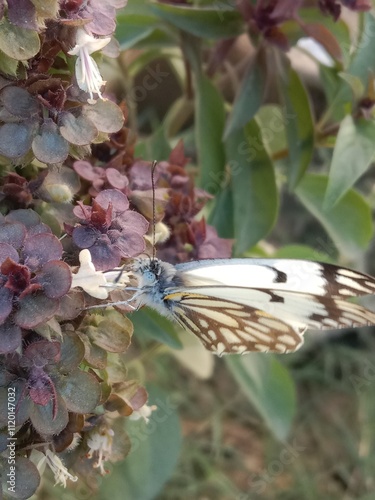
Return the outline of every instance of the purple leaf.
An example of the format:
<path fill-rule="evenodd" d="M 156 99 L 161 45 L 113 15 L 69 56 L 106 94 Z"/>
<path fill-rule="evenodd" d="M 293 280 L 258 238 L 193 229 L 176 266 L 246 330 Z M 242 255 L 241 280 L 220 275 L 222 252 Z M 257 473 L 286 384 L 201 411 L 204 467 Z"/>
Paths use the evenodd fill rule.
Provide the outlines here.
<path fill-rule="evenodd" d="M 30 209 L 20 209 L 11 211 L 6 217 L 7 222 L 19 222 L 25 225 L 29 231 L 32 227 L 39 225 L 37 224 L 42 224 L 39 216 L 36 212 Z M 43 226 L 47 229 L 43 232 L 51 232 L 51 230 L 45 225 Z"/>
<path fill-rule="evenodd" d="M 99 205 L 105 209 L 109 207 L 110 204 L 112 204 L 114 215 L 116 217 L 120 214 L 126 211 L 129 207 L 129 203 L 128 198 L 124 194 L 119 191 L 115 189 L 109 189 L 105 190 L 98 194 L 95 200 Z"/>
<path fill-rule="evenodd" d="M 38 30 L 38 26 L 36 20 L 36 9 L 31 0 L 8 0 L 8 17 L 10 22 L 15 25 L 22 28 L 30 29 L 36 31 Z"/>
<path fill-rule="evenodd" d="M 25 264 L 33 271 L 41 269 L 44 264 L 52 260 L 60 260 L 62 255 L 62 246 L 57 237 L 52 234 L 42 233 L 27 238 L 24 245 L 23 254 Z"/>
<path fill-rule="evenodd" d="M 145 242 L 144 238 L 140 234 L 133 231 L 129 231 L 117 239 L 114 244 L 120 250 L 123 257 L 131 257 L 141 254 L 145 249 Z"/>
<path fill-rule="evenodd" d="M 18 262 L 19 258 L 18 253 L 14 247 L 9 244 L 5 243 L 0 243 L 0 265 L 8 258 L 12 259 L 14 262 Z M 1 225 L 0 227 L 0 235 L 1 233 Z"/>
<path fill-rule="evenodd" d="M 121 190 L 125 189 L 128 186 L 129 182 L 126 176 L 122 174 L 117 170 L 113 168 L 107 168 L 105 172 L 107 179 L 108 183 L 114 188 Z"/>
<path fill-rule="evenodd" d="M 94 265 L 97 270 L 103 271 L 111 269 L 119 265 L 121 258 L 121 253 L 119 249 L 114 247 L 110 245 L 108 241 L 101 239 L 94 246 L 90 247 L 90 251 Z"/>
<path fill-rule="evenodd" d="M 3 354 L 14 352 L 20 346 L 22 339 L 21 329 L 10 320 L 8 319 L 6 322 L 0 325 L 0 353 Z M 1 295 L 1 289 L 0 292 Z"/>
<path fill-rule="evenodd" d="M 19 364 L 23 367 L 37 367 L 41 368 L 46 366 L 49 362 L 58 362 L 60 358 L 61 346 L 60 342 L 54 341 L 41 340 L 32 343 L 27 346 L 22 357 Z"/>
<path fill-rule="evenodd" d="M 29 123 L 6 123 L 0 126 L 0 153 L 9 158 L 14 159 L 24 156 L 30 149 L 35 130 L 34 124 Z"/>
<path fill-rule="evenodd" d="M 42 285 L 44 293 L 48 297 L 54 299 L 60 298 L 70 290 L 72 279 L 71 271 L 68 265 L 61 261 L 48 261 L 43 267 L 42 272 L 37 276 L 38 282 Z"/>
<path fill-rule="evenodd" d="M 15 323 L 22 328 L 31 329 L 48 320 L 53 316 L 58 308 L 58 301 L 49 298 L 40 292 L 36 292 L 38 293 L 27 295 L 21 299 L 20 298 L 18 309 L 14 317 Z"/>
<path fill-rule="evenodd" d="M 0 225 L 0 243 L 7 243 L 18 249 L 21 248 L 22 245 L 26 236 L 26 230 L 25 226 L 20 223 L 14 222 L 15 223 L 6 221 Z"/>
<path fill-rule="evenodd" d="M 26 90 L 19 87 L 13 86 L 8 86 L 2 90 L 0 95 L 0 99 L 5 109 L 10 113 L 16 117 L 26 119 L 33 115 L 38 113 L 40 107 L 37 100 Z"/>
<path fill-rule="evenodd" d="M 49 164 L 61 163 L 67 158 L 69 151 L 69 142 L 63 137 L 62 137 L 56 124 L 52 120 L 44 123 L 39 134 L 34 139 L 32 143 L 32 149 L 36 158 L 40 161 Z"/>
<path fill-rule="evenodd" d="M 90 248 L 99 238 L 101 233 L 96 229 L 92 227 L 88 226 L 79 226 L 74 228 L 72 236 L 75 244 L 80 248 Z"/>
<path fill-rule="evenodd" d="M 124 213 L 118 216 L 115 222 L 120 225 L 123 233 L 126 233 L 128 230 L 136 232 L 143 235 L 147 232 L 149 225 L 148 221 L 140 214 L 134 211 L 129 210 Z"/>
<path fill-rule="evenodd" d="M 92 181 L 97 178 L 100 177 L 99 170 L 100 169 L 103 173 L 105 169 L 101 169 L 101 167 L 96 167 L 94 168 L 88 161 L 80 160 L 79 160 L 74 162 L 73 167 L 76 172 L 80 176 L 84 179 L 90 181 Z"/>

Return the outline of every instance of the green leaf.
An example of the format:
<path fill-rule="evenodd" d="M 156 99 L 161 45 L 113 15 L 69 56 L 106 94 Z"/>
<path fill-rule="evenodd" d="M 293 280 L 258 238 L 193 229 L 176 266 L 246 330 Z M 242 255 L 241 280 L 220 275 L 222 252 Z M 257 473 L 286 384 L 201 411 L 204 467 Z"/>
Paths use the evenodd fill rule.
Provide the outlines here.
<path fill-rule="evenodd" d="M 273 165 L 264 147 L 259 127 L 256 121 L 252 120 L 245 128 L 230 135 L 226 141 L 227 157 L 231 169 L 234 210 L 234 234 L 236 241 L 236 254 L 241 254 L 247 250 L 268 234 L 275 222 L 278 209 L 278 196 Z"/>
<path fill-rule="evenodd" d="M 208 219 L 209 223 L 215 227 L 220 237 L 225 238 L 234 238 L 234 215 L 233 196 L 231 184 L 228 184 L 216 195 L 214 207 Z"/>
<path fill-rule="evenodd" d="M 227 7 L 227 6 L 220 8 L 220 4 L 217 8 L 209 7 L 203 8 L 187 6 L 180 6 L 151 2 L 152 11 L 178 28 L 196 36 L 204 38 L 214 38 L 212 39 L 234 37 L 241 34 L 244 30 L 244 23 L 239 11 Z"/>
<path fill-rule="evenodd" d="M 375 70 L 375 61 L 373 56 L 375 49 L 375 38 L 373 35 L 375 32 L 375 19 L 370 13 L 363 13 L 364 23 L 364 27 L 360 35 L 360 39 L 356 45 L 356 50 L 349 66 L 346 70 L 345 73 L 359 78 L 365 88 L 367 88 L 371 77 Z M 333 117 L 336 121 L 343 119 L 347 111 L 347 104 L 353 102 L 353 95 L 352 88 L 345 79 L 341 84 L 338 90 L 329 110 L 329 115 Z"/>
<path fill-rule="evenodd" d="M 261 107 L 256 115 L 257 121 L 260 127 L 262 136 L 266 149 L 270 155 L 276 155 L 288 147 L 287 143 L 285 125 L 286 122 L 280 105 L 268 104 Z"/>
<path fill-rule="evenodd" d="M 255 353 L 252 353 L 245 356 L 228 356 L 224 358 L 232 374 L 249 400 L 255 407 L 263 418 L 266 424 L 277 439 L 283 441 L 287 438 L 296 410 L 296 394 L 294 382 L 285 366 L 278 361 L 275 356 Z"/>
<path fill-rule="evenodd" d="M 100 386 L 96 378 L 90 373 L 85 372 L 77 368 L 78 369 L 73 370 L 57 381 L 57 385 L 59 392 L 63 397 L 67 408 L 70 411 L 81 414 L 93 412 L 99 402 L 101 393 Z"/>
<path fill-rule="evenodd" d="M 175 51 L 176 43 L 176 37 L 174 33 L 172 34 L 168 33 L 164 26 L 163 29 L 155 29 L 148 35 L 139 40 L 133 47 L 141 50 L 145 49 L 149 50 L 170 48 Z"/>
<path fill-rule="evenodd" d="M 347 115 L 341 123 L 337 138 L 332 160 L 327 191 L 325 196 L 324 207 L 328 210 L 334 206 L 354 184 L 359 177 L 365 172 L 375 157 L 375 122 L 361 119 L 354 121 L 351 115 Z"/>
<path fill-rule="evenodd" d="M 131 451 L 123 463 L 116 464 L 107 480 L 103 480 L 100 497 L 115 500 L 131 499 L 138 500 L 152 500 L 156 498 L 164 485 L 171 476 L 176 466 L 180 451 L 182 439 L 179 421 L 176 411 L 176 406 L 171 400 L 169 396 L 163 393 L 159 389 L 148 387 L 150 405 L 154 404 L 159 408 L 152 413 L 148 425 L 143 420 L 135 421 L 128 421 L 126 429 L 131 441 Z"/>
<path fill-rule="evenodd" d="M 151 309 L 145 309 L 145 308 L 133 313 L 130 318 L 134 327 L 134 334 L 135 338 L 143 337 L 155 340 L 176 349 L 182 348 L 182 344 L 178 337 L 173 325 L 170 321 Z"/>
<path fill-rule="evenodd" d="M 357 50 L 347 71 L 349 73 L 360 78 L 366 89 L 368 84 L 368 79 L 372 74 L 375 69 L 374 53 L 375 47 L 375 41 L 374 37 L 375 29 L 375 17 L 369 13 L 364 13 L 364 27 L 359 41 L 357 45 Z"/>
<path fill-rule="evenodd" d="M 291 67 L 285 56 L 284 60 L 284 72 L 278 78 L 279 83 L 280 97 L 284 107 L 284 113 L 285 127 L 288 145 L 289 158 L 288 181 L 290 189 L 294 189 L 302 178 L 311 161 L 314 147 L 314 125 L 309 100 L 305 89 L 297 73 Z"/>
<path fill-rule="evenodd" d="M 129 14 L 125 11 L 124 13 L 117 16 L 116 38 L 120 44 L 121 51 L 132 47 L 142 40 L 148 37 L 153 32 L 158 21 L 157 17 L 149 15 Z"/>
<path fill-rule="evenodd" d="M 334 260 L 327 254 L 317 250 L 315 248 L 305 245 L 286 245 L 278 249 L 272 256 L 272 258 L 293 259 L 299 259 L 316 261 L 323 262 L 334 263 Z"/>
<path fill-rule="evenodd" d="M 342 84 L 342 80 L 339 76 L 336 68 L 333 68 L 322 65 L 320 65 L 319 70 L 319 79 L 323 87 L 324 92 L 327 100 L 328 105 L 330 106 L 334 103 L 337 93 L 339 89 Z"/>
<path fill-rule="evenodd" d="M 262 53 L 258 51 L 258 54 L 254 61 L 248 67 L 242 81 L 241 86 L 237 94 L 234 102 L 232 111 L 227 124 L 224 136 L 226 138 L 235 130 L 244 126 L 254 117 L 263 101 L 264 92 L 266 87 L 266 82 L 265 71 L 262 64 Z"/>
<path fill-rule="evenodd" d="M 149 0 L 128 0 L 125 8 L 118 12 L 125 13 L 128 15 L 145 15 L 149 14 L 150 10 L 149 5 Z"/>
<path fill-rule="evenodd" d="M 356 76 L 349 73 L 343 72 L 339 72 L 338 76 L 347 83 L 348 83 L 352 90 L 353 94 L 354 97 L 356 101 L 360 99 L 364 94 L 365 92 L 365 88 L 363 83 L 360 79 L 360 78 Z"/>
<path fill-rule="evenodd" d="M 8 75 L 15 76 L 17 75 L 17 70 L 19 62 L 19 61 L 8 56 L 4 53 L 5 52 L 0 51 L 0 71 Z"/>
<path fill-rule="evenodd" d="M 373 233 L 371 209 L 367 203 L 361 195 L 352 189 L 347 192 L 335 206 L 334 208 L 327 210 L 323 209 L 324 196 L 328 182 L 328 177 L 324 175 L 307 174 L 296 189 L 296 194 L 304 206 L 318 219 L 329 235 L 341 253 L 349 258 L 355 258 L 366 249 L 372 237 Z"/>
<path fill-rule="evenodd" d="M 199 172 L 199 186 L 211 193 L 215 193 L 219 190 L 224 177 L 225 159 L 225 151 L 222 139 L 225 122 L 225 114 L 223 98 L 209 79 L 202 75 L 196 77 L 196 91 L 197 95 L 196 102 L 196 141 L 198 153 L 198 159 L 200 167 Z"/>
<path fill-rule="evenodd" d="M 154 132 L 150 137 L 143 141 L 138 141 L 135 148 L 135 155 L 141 157 L 146 158 L 150 158 L 153 160 L 161 161 L 166 159 L 170 156 L 171 149 L 166 137 L 165 132 L 165 127 L 161 124 Z"/>
<path fill-rule="evenodd" d="M 5 16 L 0 20 L 0 50 L 2 51 L 11 58 L 24 61 L 30 59 L 37 54 L 40 49 L 40 40 L 37 32 L 30 29 L 21 28 L 10 23 Z"/>

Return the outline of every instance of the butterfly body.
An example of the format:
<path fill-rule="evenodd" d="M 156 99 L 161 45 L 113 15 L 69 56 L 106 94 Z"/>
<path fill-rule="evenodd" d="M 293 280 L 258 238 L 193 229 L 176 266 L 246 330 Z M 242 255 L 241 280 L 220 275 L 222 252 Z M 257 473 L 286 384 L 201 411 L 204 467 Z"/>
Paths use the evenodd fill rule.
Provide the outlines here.
<path fill-rule="evenodd" d="M 228 353 L 265 352 L 270 351 L 282 353 L 294 351 L 302 345 L 305 329 L 332 329 L 375 324 L 375 314 L 359 305 L 346 301 L 347 297 L 375 294 L 375 279 L 365 274 L 328 264 L 300 260 L 266 259 L 221 259 L 198 261 L 174 265 L 154 259 L 138 259 L 133 266 L 132 271 L 137 281 L 136 293 L 132 299 L 138 307 L 145 305 L 155 309 L 161 314 L 175 321 L 183 328 L 198 336 L 206 348 L 219 355 Z"/>

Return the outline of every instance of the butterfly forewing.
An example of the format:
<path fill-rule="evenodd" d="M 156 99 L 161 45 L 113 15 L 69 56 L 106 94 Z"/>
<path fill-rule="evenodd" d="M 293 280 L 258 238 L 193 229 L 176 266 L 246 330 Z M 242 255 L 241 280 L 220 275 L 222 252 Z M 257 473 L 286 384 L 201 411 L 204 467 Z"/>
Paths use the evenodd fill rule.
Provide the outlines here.
<path fill-rule="evenodd" d="M 216 260 L 197 261 L 176 265 L 177 270 L 183 273 L 187 286 L 190 280 L 192 285 L 202 285 L 211 283 L 238 287 L 292 291 L 298 293 L 307 293 L 312 295 L 345 298 L 366 295 L 375 293 L 375 279 L 368 275 L 330 264 L 310 261 L 287 259 L 214 259 Z"/>
<path fill-rule="evenodd" d="M 303 341 L 302 335 L 303 329 L 301 331 L 263 311 L 250 306 L 202 294 L 177 292 L 165 296 L 166 300 L 173 301 L 173 316 L 180 325 L 200 338 L 206 348 L 219 355 L 231 353 L 244 353 L 257 351 L 266 352 L 277 352 L 282 353 L 294 351 L 302 345 Z"/>

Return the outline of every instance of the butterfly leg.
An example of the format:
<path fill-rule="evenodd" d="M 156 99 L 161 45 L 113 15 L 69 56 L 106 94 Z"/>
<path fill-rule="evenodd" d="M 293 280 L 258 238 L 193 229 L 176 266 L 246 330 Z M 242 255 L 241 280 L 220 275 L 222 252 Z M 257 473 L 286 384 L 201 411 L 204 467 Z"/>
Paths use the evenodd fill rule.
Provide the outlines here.
<path fill-rule="evenodd" d="M 138 298 L 144 292 L 140 289 L 135 287 L 128 287 L 127 286 L 126 291 L 135 291 L 134 295 L 130 298 L 126 300 L 113 302 L 86 307 L 85 310 L 95 309 L 99 308 L 103 308 L 111 306 L 120 305 L 126 305 L 130 307 L 131 309 L 136 310 L 140 307 L 138 306 L 134 306 L 130 303 L 132 302 Z"/>

